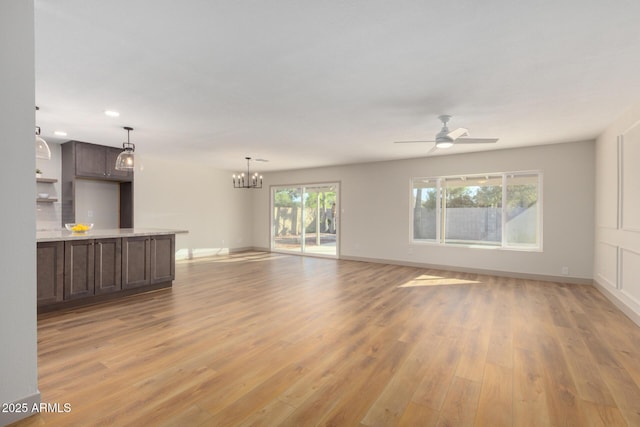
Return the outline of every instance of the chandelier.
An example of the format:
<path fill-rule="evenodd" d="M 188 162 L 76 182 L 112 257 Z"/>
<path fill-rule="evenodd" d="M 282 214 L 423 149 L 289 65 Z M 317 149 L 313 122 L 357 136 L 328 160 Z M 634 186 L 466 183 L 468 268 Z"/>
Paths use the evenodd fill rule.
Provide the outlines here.
<path fill-rule="evenodd" d="M 250 171 L 250 165 L 251 157 L 244 157 L 247 161 L 247 169 L 246 176 L 244 172 L 236 174 L 233 174 L 233 182 L 234 188 L 254 189 L 258 189 L 262 188 L 263 177 L 256 172 L 252 175 Z"/>

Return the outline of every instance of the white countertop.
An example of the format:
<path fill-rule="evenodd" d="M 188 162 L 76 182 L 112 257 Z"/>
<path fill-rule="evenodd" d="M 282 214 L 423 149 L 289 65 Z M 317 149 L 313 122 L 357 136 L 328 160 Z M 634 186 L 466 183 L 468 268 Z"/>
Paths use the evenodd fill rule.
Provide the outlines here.
<path fill-rule="evenodd" d="M 94 229 L 82 234 L 75 234 L 65 229 L 58 230 L 36 231 L 36 242 L 60 241 L 90 239 L 115 238 L 142 236 L 158 235 L 179 234 L 188 233 L 188 230 L 159 229 L 130 228 L 126 229 Z"/>

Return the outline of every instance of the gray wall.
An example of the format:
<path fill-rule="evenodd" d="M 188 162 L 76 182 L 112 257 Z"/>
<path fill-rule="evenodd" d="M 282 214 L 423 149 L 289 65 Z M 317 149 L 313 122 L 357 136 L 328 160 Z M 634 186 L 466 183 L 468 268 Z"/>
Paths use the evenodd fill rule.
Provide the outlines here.
<path fill-rule="evenodd" d="M 253 223 L 252 208 L 252 191 L 233 189 L 231 178 L 232 172 L 212 169 L 207 159 L 200 156 L 178 153 L 167 155 L 147 153 L 142 145 L 136 149 L 140 154 L 143 170 L 136 169 L 134 183 L 135 187 L 134 222 L 136 227 L 182 229 L 188 230 L 189 234 L 178 234 L 176 240 L 177 259 L 228 253 L 229 249 L 240 249 L 252 246 Z"/>
<path fill-rule="evenodd" d="M 120 194 L 119 183 L 78 179 L 75 183 L 75 221 L 81 223 L 93 223 L 95 229 L 108 229 L 119 228 L 119 221 L 120 217 L 119 208 L 119 198 Z"/>
<path fill-rule="evenodd" d="M 0 4 L 0 101 L 0 144 L 3 162 L 0 168 L 0 197 L 4 202 L 0 224 L 2 243 L 0 247 L 0 268 L 2 280 L 0 284 L 0 403 L 15 402 L 24 399 L 38 402 L 37 373 L 36 284 L 35 199 L 34 99 L 34 13 L 32 0 L 3 0 Z M 14 415 L 0 412 L 0 426 L 13 421 Z"/>
<path fill-rule="evenodd" d="M 355 257 L 397 262 L 426 264 L 457 268 L 550 276 L 561 276 L 563 267 L 569 267 L 569 277 L 590 280 L 592 276 L 594 188 L 594 141 L 589 141 L 475 153 L 430 157 L 417 159 L 289 171 L 265 174 L 265 186 L 341 181 L 341 256 Z M 544 174 L 543 195 L 543 252 L 533 252 L 429 245 L 410 244 L 410 182 L 412 177 L 438 176 L 516 171 L 520 170 L 542 170 Z M 254 201 L 254 247 L 268 248 L 270 236 L 269 211 L 269 191 L 257 192 Z"/>

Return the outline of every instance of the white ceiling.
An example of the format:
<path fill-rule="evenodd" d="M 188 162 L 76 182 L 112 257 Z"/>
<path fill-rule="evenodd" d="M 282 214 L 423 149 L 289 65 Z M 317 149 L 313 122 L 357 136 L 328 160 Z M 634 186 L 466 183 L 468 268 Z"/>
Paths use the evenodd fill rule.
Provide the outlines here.
<path fill-rule="evenodd" d="M 243 169 L 245 155 L 271 160 L 258 170 L 273 170 L 425 156 L 431 145 L 393 144 L 394 140 L 431 139 L 440 128 L 438 114 L 453 114 L 450 127 L 468 127 L 472 137 L 500 137 L 498 144 L 455 147 L 435 154 L 584 140 L 596 137 L 607 125 L 640 100 L 640 2 L 636 0 L 528 0 L 376 1 L 210 0 L 35 0 L 37 120 L 46 139 L 61 142 L 52 132 L 63 129 L 71 139 L 118 146 L 127 138 L 122 126 L 134 126 L 131 138 L 139 152 L 185 153 L 209 159 L 212 168 Z M 103 115 L 105 109 L 116 109 L 122 116 L 114 119 Z"/>

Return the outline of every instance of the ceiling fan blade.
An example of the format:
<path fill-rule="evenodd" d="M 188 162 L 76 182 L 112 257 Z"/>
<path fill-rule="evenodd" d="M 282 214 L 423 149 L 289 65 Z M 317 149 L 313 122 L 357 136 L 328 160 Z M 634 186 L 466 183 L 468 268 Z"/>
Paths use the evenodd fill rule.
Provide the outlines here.
<path fill-rule="evenodd" d="M 257 159 L 253 159 L 257 162 L 269 162 L 269 160 L 260 158 L 255 158 Z"/>
<path fill-rule="evenodd" d="M 434 141 L 395 141 L 392 143 L 397 144 L 420 144 L 426 142 L 436 142 Z"/>
<path fill-rule="evenodd" d="M 433 152 L 438 148 L 437 145 L 435 145 L 425 154 L 427 155 L 431 154 Z"/>
<path fill-rule="evenodd" d="M 467 144 L 486 143 L 495 143 L 500 139 L 496 138 L 474 138 L 462 137 L 457 139 L 453 142 L 456 144 Z"/>
<path fill-rule="evenodd" d="M 455 140 L 461 137 L 468 135 L 468 129 L 464 128 L 458 128 L 448 133 L 447 136 L 453 140 Z"/>

